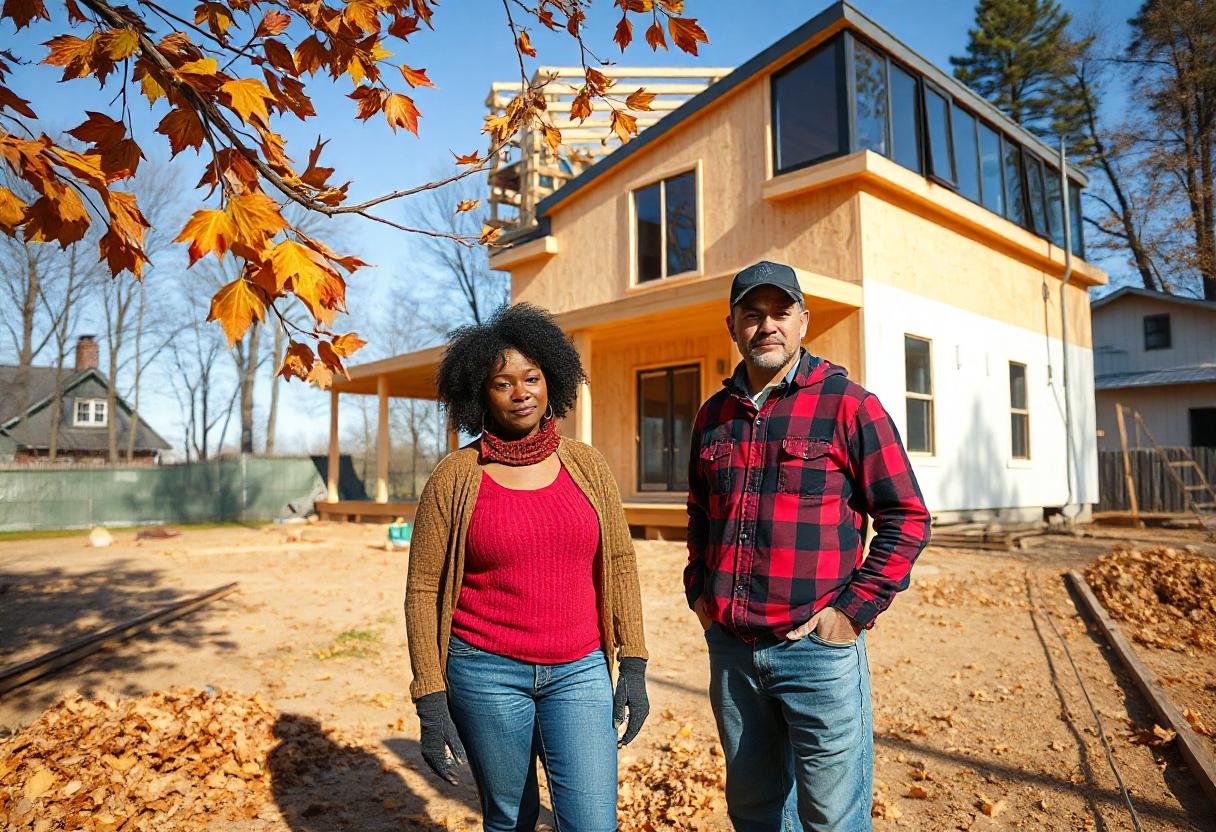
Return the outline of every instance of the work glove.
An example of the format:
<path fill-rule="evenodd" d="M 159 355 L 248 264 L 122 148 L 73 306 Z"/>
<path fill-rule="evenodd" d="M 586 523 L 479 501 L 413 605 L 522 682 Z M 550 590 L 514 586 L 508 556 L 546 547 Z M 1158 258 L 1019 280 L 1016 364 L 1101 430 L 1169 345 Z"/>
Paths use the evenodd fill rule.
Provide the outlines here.
<path fill-rule="evenodd" d="M 421 697 L 415 702 L 420 722 L 420 743 L 422 757 L 433 772 L 442 779 L 454 785 L 460 785 L 456 774 L 457 766 L 467 763 L 466 754 L 450 715 L 446 691 L 439 691 Z"/>
<path fill-rule="evenodd" d="M 624 657 L 619 660 L 618 676 L 613 706 L 613 715 L 614 725 L 619 729 L 622 723 L 626 723 L 625 731 L 618 742 L 618 747 L 626 745 L 634 739 L 642 728 L 650 709 L 645 682 L 646 660 L 635 657 Z"/>

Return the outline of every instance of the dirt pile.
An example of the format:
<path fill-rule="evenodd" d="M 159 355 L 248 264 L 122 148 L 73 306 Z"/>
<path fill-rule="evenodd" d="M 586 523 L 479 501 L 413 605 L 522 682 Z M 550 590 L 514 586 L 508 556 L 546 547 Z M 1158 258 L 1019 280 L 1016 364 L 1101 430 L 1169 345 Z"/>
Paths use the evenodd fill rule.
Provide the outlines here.
<path fill-rule="evenodd" d="M 621 774 L 619 786 L 618 821 L 621 832 L 657 832 L 661 830 L 703 830 L 713 818 L 725 818 L 725 771 L 722 753 L 717 741 L 696 737 L 688 724 L 674 732 L 669 741 L 658 746 L 648 758 L 633 763 Z"/>
<path fill-rule="evenodd" d="M 1103 605 L 1113 617 L 1128 625 L 1127 634 L 1134 640 L 1143 644 L 1186 653 L 1216 650 L 1216 560 L 1201 554 L 1192 554 L 1182 550 L 1162 547 L 1149 549 L 1117 548 L 1097 560 L 1085 570 L 1085 578 Z"/>
<path fill-rule="evenodd" d="M 213 693 L 178 689 L 110 703 L 74 697 L 54 705 L 29 727 L 0 743 L 0 817 L 6 830 L 129 830 L 183 829 L 219 818 L 233 819 L 255 817 L 269 793 L 269 775 L 263 767 L 274 742 L 275 712 L 258 696 L 248 697 L 226 692 Z"/>

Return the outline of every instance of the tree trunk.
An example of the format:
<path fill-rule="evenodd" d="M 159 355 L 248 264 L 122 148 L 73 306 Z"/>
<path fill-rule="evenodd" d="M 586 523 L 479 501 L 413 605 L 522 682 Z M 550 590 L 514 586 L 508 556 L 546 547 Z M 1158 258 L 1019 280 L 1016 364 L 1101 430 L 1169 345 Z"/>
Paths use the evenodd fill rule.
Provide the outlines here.
<path fill-rule="evenodd" d="M 274 451 L 280 381 L 278 374 L 278 369 L 280 358 L 285 348 L 284 339 L 284 331 L 282 325 L 275 325 L 274 352 L 270 365 L 271 372 L 270 385 L 270 403 L 267 417 L 265 451 L 267 456 L 273 455 Z"/>
<path fill-rule="evenodd" d="M 132 411 L 128 431 L 126 453 L 126 459 L 129 464 L 134 460 L 136 441 L 139 427 L 142 366 L 142 336 L 146 297 L 146 284 L 141 282 L 139 288 L 139 299 L 135 340 L 135 361 L 134 370 Z"/>
<path fill-rule="evenodd" d="M 238 354 L 240 418 L 240 453 L 251 455 L 254 451 L 253 426 L 254 404 L 254 395 L 259 344 L 260 327 L 255 325 L 250 330 L 246 343 L 247 348 L 243 355 Z"/>

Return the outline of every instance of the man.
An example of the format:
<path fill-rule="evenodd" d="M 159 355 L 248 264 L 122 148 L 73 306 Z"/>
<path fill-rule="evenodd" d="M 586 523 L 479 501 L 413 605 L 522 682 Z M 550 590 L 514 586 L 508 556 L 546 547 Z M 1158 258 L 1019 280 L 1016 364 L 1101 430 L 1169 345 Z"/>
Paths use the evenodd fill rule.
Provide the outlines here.
<path fill-rule="evenodd" d="M 907 582 L 911 566 L 929 538 L 929 516 L 894 423 L 875 397 L 847 378 L 846 371 L 800 348 L 810 320 L 794 270 L 785 265 L 762 261 L 738 273 L 732 283 L 727 327 L 743 358 L 730 380 L 701 407 L 693 427 L 689 470 L 687 600 L 705 628 L 711 668 L 710 695 L 727 764 L 726 794 L 730 819 L 738 832 L 804 829 L 852 832 L 871 829 L 872 723 L 864 633 Z M 873 518 L 874 532 L 868 555 L 862 558 L 868 518 Z"/>

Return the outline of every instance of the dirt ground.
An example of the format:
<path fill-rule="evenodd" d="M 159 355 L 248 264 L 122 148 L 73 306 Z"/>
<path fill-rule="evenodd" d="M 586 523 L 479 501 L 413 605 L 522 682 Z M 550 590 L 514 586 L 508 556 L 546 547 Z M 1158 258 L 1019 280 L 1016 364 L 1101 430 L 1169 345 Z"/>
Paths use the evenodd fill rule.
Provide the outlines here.
<path fill-rule="evenodd" d="M 81 634 L 230 581 L 240 581 L 240 591 L 191 615 L 0 697 L 0 739 L 28 724 L 56 700 L 78 691 L 88 697 L 127 697 L 176 686 L 258 693 L 344 763 L 276 786 L 259 814 L 246 822 L 215 824 L 213 829 L 282 830 L 478 828 L 473 786 L 442 787 L 427 772 L 418 755 L 418 725 L 406 693 L 409 676 L 401 611 L 408 554 L 383 550 L 384 527 L 316 523 L 305 527 L 235 528 L 187 531 L 179 539 L 135 541 L 129 532 L 118 532 L 113 547 L 92 550 L 82 538 L 0 542 L 0 665 L 28 659 Z M 1098 536 L 1058 539 L 1014 553 L 929 548 L 918 563 L 909 589 L 868 636 L 876 717 L 876 829 L 942 830 L 961 829 L 1128 830 L 1133 828 L 1066 650 L 1071 652 L 1113 748 L 1114 759 L 1145 830 L 1216 830 L 1216 815 L 1171 747 L 1151 748 L 1133 741 L 1134 728 L 1153 726 L 1146 707 L 1098 634 L 1082 620 L 1060 576 L 1106 551 L 1116 531 L 1102 530 Z M 713 765 L 714 728 L 706 695 L 707 663 L 701 630 L 684 605 L 679 575 L 685 558 L 682 543 L 637 542 L 649 644 L 652 716 L 638 741 L 622 752 L 622 772 L 653 765 L 676 753 L 702 755 Z M 1209 725 L 1216 723 L 1216 657 L 1142 650 L 1178 702 L 1200 711 Z M 1135 532 L 1172 545 L 1201 542 L 1198 534 Z M 705 829 L 729 829 L 719 800 L 706 808 Z"/>

